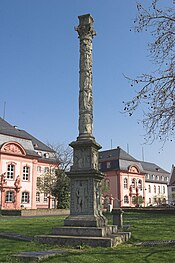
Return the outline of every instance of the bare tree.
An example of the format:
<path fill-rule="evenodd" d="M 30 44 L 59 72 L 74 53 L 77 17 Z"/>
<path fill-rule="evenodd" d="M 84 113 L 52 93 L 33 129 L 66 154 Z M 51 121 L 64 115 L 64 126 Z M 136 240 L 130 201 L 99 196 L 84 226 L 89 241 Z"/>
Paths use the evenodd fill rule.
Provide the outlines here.
<path fill-rule="evenodd" d="M 148 31 L 152 37 L 152 42 L 148 44 L 149 52 L 151 58 L 155 64 L 155 71 L 151 73 L 144 73 L 134 79 L 128 78 L 131 83 L 131 87 L 136 88 L 136 95 L 129 101 L 124 103 L 124 111 L 128 113 L 130 117 L 136 109 L 141 105 L 144 107 L 144 116 L 142 122 L 145 129 L 146 130 L 145 139 L 150 142 L 154 141 L 155 139 L 159 139 L 165 142 L 174 138 L 175 132 L 175 9 L 172 0 L 167 8 L 161 6 L 161 1 L 157 0 L 152 0 L 151 7 L 145 8 L 141 3 L 137 3 L 138 14 L 134 22 L 134 30 L 137 32 Z M 167 0 L 164 4 L 168 4 Z"/>
<path fill-rule="evenodd" d="M 71 147 L 66 147 L 62 144 L 54 144 L 48 143 L 48 146 L 54 151 L 56 163 L 57 163 L 60 170 L 65 171 L 69 170 L 70 166 L 72 163 L 73 154 L 72 151 Z"/>

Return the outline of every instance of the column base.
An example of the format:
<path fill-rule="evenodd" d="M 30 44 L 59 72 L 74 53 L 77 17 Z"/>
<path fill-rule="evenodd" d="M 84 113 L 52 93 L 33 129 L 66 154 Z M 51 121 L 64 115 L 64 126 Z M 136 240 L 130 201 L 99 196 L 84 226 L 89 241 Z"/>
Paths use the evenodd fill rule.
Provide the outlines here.
<path fill-rule="evenodd" d="M 102 215 L 95 216 L 93 215 L 70 215 L 64 220 L 64 224 L 65 226 L 69 226 L 90 227 L 103 227 L 107 225 L 107 219 Z"/>

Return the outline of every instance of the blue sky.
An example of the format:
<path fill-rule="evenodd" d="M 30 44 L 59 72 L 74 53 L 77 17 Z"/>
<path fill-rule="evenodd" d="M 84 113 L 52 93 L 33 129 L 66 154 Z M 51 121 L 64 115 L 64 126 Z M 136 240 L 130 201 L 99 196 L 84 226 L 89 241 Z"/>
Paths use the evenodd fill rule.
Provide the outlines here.
<path fill-rule="evenodd" d="M 1 92 L 0 101 L 0 117 L 4 115 L 4 103 L 6 103 L 5 117 L 6 121 L 27 131 L 45 143 L 63 144 L 67 145 L 78 137 L 78 102 L 79 80 L 79 40 L 74 28 L 79 22 L 77 16 L 90 13 L 95 20 L 94 25 L 97 35 L 93 40 L 93 83 L 94 105 L 94 135 L 97 142 L 101 144 L 104 150 L 111 148 L 111 140 L 113 148 L 119 146 L 126 150 L 128 145 L 129 153 L 138 159 L 142 159 L 142 147 L 145 161 L 154 162 L 170 172 L 174 159 L 174 142 L 167 143 L 161 151 L 161 143 L 155 142 L 150 145 L 144 145 L 144 130 L 136 121 L 142 117 L 141 111 L 136 112 L 133 118 L 121 114 L 123 107 L 122 101 L 130 99 L 134 93 L 128 82 L 122 74 L 132 77 L 136 76 L 143 72 L 150 72 L 153 68 L 148 56 L 147 45 L 150 35 L 145 33 L 137 34 L 130 30 L 136 14 L 136 0 L 87 0 L 10 0 L 0 0 L 0 88 Z M 150 0 L 140 1 L 148 5 Z M 172 1 L 168 0 L 167 3 L 171 5 Z"/>

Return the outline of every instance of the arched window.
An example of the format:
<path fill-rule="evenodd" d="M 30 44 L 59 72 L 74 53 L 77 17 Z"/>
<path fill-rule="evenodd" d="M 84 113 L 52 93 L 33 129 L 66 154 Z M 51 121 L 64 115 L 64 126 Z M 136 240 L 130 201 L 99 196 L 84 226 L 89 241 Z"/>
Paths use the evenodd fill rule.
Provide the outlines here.
<path fill-rule="evenodd" d="M 40 202 L 40 193 L 38 191 L 36 194 L 36 202 Z"/>
<path fill-rule="evenodd" d="M 49 167 L 45 167 L 44 169 L 44 173 L 49 173 Z"/>
<path fill-rule="evenodd" d="M 15 201 L 14 198 L 15 200 L 14 195 L 14 191 L 7 191 L 6 194 L 5 198 L 5 202 L 14 202 Z"/>
<path fill-rule="evenodd" d="M 22 203 L 29 203 L 29 192 L 22 192 L 21 204 Z"/>
<path fill-rule="evenodd" d="M 156 193 L 156 186 L 154 184 L 154 193 Z"/>
<path fill-rule="evenodd" d="M 138 187 L 141 191 L 142 189 L 142 180 L 140 178 L 138 181 Z"/>
<path fill-rule="evenodd" d="M 48 194 L 46 193 L 44 193 L 44 202 L 47 202 L 48 198 Z"/>
<path fill-rule="evenodd" d="M 151 192 L 151 185 L 148 185 L 148 190 L 150 194 Z"/>
<path fill-rule="evenodd" d="M 37 184 L 36 182 L 37 188 L 40 188 L 41 182 L 42 184 L 42 179 L 39 177 L 37 177 Z"/>
<path fill-rule="evenodd" d="M 124 178 L 124 189 L 127 189 L 128 187 L 128 179 L 126 178 Z"/>
<path fill-rule="evenodd" d="M 41 166 L 37 166 L 37 172 L 41 173 Z"/>
<path fill-rule="evenodd" d="M 124 198 L 124 203 L 127 204 L 129 203 L 129 199 L 127 195 L 125 195 Z"/>
<path fill-rule="evenodd" d="M 30 169 L 28 166 L 24 166 L 23 169 L 23 181 L 29 181 L 29 177 Z"/>
<path fill-rule="evenodd" d="M 163 186 L 163 194 L 165 194 L 165 186 Z"/>
<path fill-rule="evenodd" d="M 135 179 L 132 179 L 131 184 L 133 189 L 134 187 L 135 189 Z"/>
<path fill-rule="evenodd" d="M 160 186 L 158 186 L 158 194 L 160 194 Z"/>
<path fill-rule="evenodd" d="M 15 170 L 15 166 L 12 164 L 8 164 L 7 169 L 7 179 L 14 179 Z"/>
<path fill-rule="evenodd" d="M 132 196 L 132 203 L 136 202 L 135 201 L 136 196 Z"/>

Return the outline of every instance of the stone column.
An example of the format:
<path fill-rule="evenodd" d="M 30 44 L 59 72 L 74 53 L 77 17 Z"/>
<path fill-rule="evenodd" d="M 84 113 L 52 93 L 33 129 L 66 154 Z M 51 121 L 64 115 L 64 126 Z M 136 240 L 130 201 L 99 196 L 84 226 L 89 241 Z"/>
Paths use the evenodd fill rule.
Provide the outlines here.
<path fill-rule="evenodd" d="M 70 226 L 105 226 L 107 222 L 101 211 L 101 181 L 104 176 L 98 169 L 98 151 L 101 147 L 95 140 L 93 136 L 93 109 L 92 86 L 92 40 L 94 35 L 96 34 L 92 26 L 93 24 L 93 19 L 91 15 L 87 14 L 88 15 L 79 16 L 79 26 L 74 29 L 78 32 L 80 43 L 80 63 L 79 100 L 79 135 L 76 140 L 69 145 L 73 148 L 73 165 L 69 173 L 71 185 L 71 195 L 70 216 L 65 219 L 65 225 Z"/>
<path fill-rule="evenodd" d="M 92 16 L 88 15 L 82 15 L 84 16 L 79 16 L 79 20 L 80 24 L 75 29 L 78 33 L 80 41 L 80 62 L 79 66 L 80 70 L 79 81 L 79 133 L 79 139 L 90 137 L 92 136 L 93 111 L 92 88 L 92 40 L 96 33 L 92 27 L 93 23 L 93 19 Z"/>

